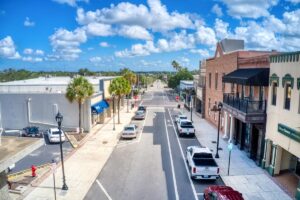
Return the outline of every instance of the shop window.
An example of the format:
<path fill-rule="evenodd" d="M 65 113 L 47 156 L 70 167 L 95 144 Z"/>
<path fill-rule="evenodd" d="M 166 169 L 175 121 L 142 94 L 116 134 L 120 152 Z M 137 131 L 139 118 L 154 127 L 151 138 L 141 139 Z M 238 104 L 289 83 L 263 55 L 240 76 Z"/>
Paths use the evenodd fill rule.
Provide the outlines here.
<path fill-rule="evenodd" d="M 231 93 L 234 93 L 234 83 L 231 83 Z"/>
<path fill-rule="evenodd" d="M 272 97 L 271 102 L 272 100 L 271 104 L 275 106 L 276 106 L 277 92 L 277 82 L 273 82 L 272 85 Z"/>
<path fill-rule="evenodd" d="M 284 103 L 284 109 L 290 110 L 291 98 L 291 83 L 286 83 L 285 88 Z"/>
<path fill-rule="evenodd" d="M 215 90 L 219 89 L 218 88 L 218 73 L 215 73 Z"/>
<path fill-rule="evenodd" d="M 226 91 L 225 90 L 225 82 L 222 82 L 222 92 Z M 226 76 L 225 75 L 225 73 L 223 73 L 222 77 Z"/>

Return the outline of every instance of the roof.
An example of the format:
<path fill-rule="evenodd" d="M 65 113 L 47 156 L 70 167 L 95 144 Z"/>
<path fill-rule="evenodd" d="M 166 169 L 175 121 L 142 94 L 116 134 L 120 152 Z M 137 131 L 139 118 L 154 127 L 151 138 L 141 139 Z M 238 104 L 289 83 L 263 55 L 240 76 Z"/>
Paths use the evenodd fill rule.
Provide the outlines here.
<path fill-rule="evenodd" d="M 220 45 L 223 51 L 224 52 L 226 53 L 239 50 L 243 50 L 244 48 L 244 40 L 230 39 L 224 39 L 220 41 Z"/>
<path fill-rule="evenodd" d="M 222 78 L 222 81 L 225 83 L 234 83 L 242 85 L 261 86 L 268 86 L 269 74 L 269 68 L 246 68 L 242 69 L 238 69 L 226 75 Z"/>
<path fill-rule="evenodd" d="M 71 77 L 41 77 L 37 78 L 24 80 L 21 80 L 8 82 L 4 82 L 0 83 L 0 86 L 32 86 L 37 85 L 35 86 L 44 85 L 68 85 L 69 83 L 72 79 Z M 85 77 L 90 83 L 94 85 L 98 85 L 99 84 L 99 80 L 104 79 L 111 79 L 115 77 L 96 76 L 98 77 Z"/>
<path fill-rule="evenodd" d="M 1 172 L 6 169 L 10 166 L 23 158 L 44 144 L 43 139 L 19 137 L 7 136 L 1 136 L 0 141 L 1 139 L 0 152 L 0 172 Z"/>
<path fill-rule="evenodd" d="M 212 153 L 211 150 L 207 147 L 193 146 L 193 149 L 194 153 Z"/>
<path fill-rule="evenodd" d="M 180 83 L 182 84 L 189 85 L 193 85 L 194 81 L 192 80 L 181 80 Z"/>

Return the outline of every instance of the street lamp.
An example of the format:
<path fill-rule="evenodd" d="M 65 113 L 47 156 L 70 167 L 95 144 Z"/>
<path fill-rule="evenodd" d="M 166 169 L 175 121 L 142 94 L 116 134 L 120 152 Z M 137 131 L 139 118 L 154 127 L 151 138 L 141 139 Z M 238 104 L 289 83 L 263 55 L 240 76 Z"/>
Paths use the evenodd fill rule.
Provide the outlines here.
<path fill-rule="evenodd" d="M 191 122 L 193 122 L 192 118 L 192 114 L 193 104 L 192 106 L 193 102 L 192 99 L 193 101 L 193 95 L 190 95 L 190 116 Z"/>
<path fill-rule="evenodd" d="M 115 131 L 115 94 L 112 94 L 113 100 L 113 131 Z"/>
<path fill-rule="evenodd" d="M 215 158 L 219 158 L 218 149 L 219 151 L 219 140 L 220 124 L 220 117 L 222 109 L 222 105 L 223 106 L 221 102 L 219 102 L 218 105 L 216 103 L 211 110 L 211 111 L 215 112 L 219 112 L 218 119 L 218 130 L 217 141 L 217 145 Z"/>
<path fill-rule="evenodd" d="M 63 114 L 62 116 L 60 112 L 58 112 L 55 118 L 57 123 L 58 123 L 59 134 L 60 142 L 60 151 L 61 157 L 62 169 L 63 179 L 63 183 L 62 190 L 68 190 L 68 185 L 67 187 L 65 177 L 64 166 L 64 161 L 63 157 L 62 144 L 61 133 L 62 135 L 61 128 L 61 124 L 63 120 Z"/>

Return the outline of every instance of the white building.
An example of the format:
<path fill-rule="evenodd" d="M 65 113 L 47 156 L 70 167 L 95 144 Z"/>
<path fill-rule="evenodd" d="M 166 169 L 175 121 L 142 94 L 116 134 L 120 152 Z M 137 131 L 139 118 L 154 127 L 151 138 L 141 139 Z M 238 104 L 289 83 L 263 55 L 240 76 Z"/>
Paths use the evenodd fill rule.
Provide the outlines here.
<path fill-rule="evenodd" d="M 281 174 L 288 174 L 295 179 L 298 179 L 299 184 L 295 186 L 294 190 L 296 199 L 300 199 L 300 139 L 300 52 L 294 52 L 290 53 L 286 53 L 270 56 L 270 83 L 268 103 L 266 132 L 264 156 L 262 166 L 264 168 L 272 175 L 281 176 Z"/>
<path fill-rule="evenodd" d="M 40 78 L 0 83 L 0 127 L 7 129 L 21 129 L 27 126 L 34 125 L 40 126 L 42 129 L 57 125 L 55 120 L 55 116 L 59 110 L 64 117 L 62 125 L 63 124 L 64 129 L 73 130 L 78 128 L 79 120 L 79 110 L 77 102 L 70 103 L 65 96 L 67 85 L 71 82 L 71 77 L 40 77 Z M 114 77 L 86 77 L 93 86 L 95 92 L 91 98 L 87 99 L 85 103 L 82 106 L 82 128 L 86 131 L 90 131 L 92 126 L 103 121 L 106 115 L 110 116 L 111 113 L 108 102 L 110 98 L 108 91 L 109 84 Z"/>

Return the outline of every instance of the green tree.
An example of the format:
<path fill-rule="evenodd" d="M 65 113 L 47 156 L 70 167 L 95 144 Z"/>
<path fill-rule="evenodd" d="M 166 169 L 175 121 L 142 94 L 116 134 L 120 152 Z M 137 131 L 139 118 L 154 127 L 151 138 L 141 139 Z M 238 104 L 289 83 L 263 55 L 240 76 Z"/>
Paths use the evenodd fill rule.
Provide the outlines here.
<path fill-rule="evenodd" d="M 186 69 L 188 68 L 183 68 L 174 75 L 169 78 L 168 81 L 168 87 L 175 89 L 180 83 L 181 80 L 193 80 L 193 75 Z"/>
<path fill-rule="evenodd" d="M 66 97 L 71 103 L 75 101 L 77 101 L 79 109 L 79 123 L 80 133 L 82 130 L 81 116 L 82 110 L 82 104 L 84 104 L 85 100 L 93 95 L 94 91 L 93 85 L 85 78 L 81 76 L 75 78 L 68 84 L 66 93 Z"/>
<path fill-rule="evenodd" d="M 182 68 L 178 62 L 174 60 L 173 60 L 171 64 L 176 71 L 180 71 Z"/>
<path fill-rule="evenodd" d="M 117 102 L 118 108 L 118 122 L 120 125 L 120 104 L 121 98 L 125 97 L 123 96 L 129 94 L 131 90 L 130 83 L 123 77 L 116 77 L 111 83 L 109 87 L 109 92 L 112 96 L 116 96 L 117 98 L 118 104 Z"/>

